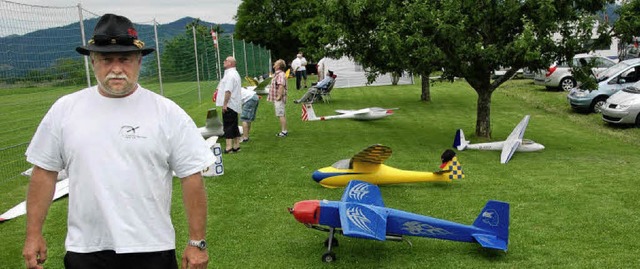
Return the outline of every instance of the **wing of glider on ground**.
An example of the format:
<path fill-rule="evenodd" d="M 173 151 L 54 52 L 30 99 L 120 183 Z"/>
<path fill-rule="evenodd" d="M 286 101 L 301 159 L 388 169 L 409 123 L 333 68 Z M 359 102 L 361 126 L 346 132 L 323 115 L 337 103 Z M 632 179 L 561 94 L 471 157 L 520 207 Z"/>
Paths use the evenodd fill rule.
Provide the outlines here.
<path fill-rule="evenodd" d="M 24 201 L 9 210 L 1 215 L 0 216 L 0 223 L 26 214 L 26 201 Z M 55 190 L 54 195 L 52 201 L 54 201 L 68 194 L 69 190 L 69 178 L 66 178 L 57 182 L 55 186 Z"/>
<path fill-rule="evenodd" d="M 518 147 L 522 142 L 523 136 L 529 121 L 530 116 L 526 115 L 507 138 L 503 146 L 501 154 L 501 163 L 504 164 L 508 162 L 511 158 Z"/>

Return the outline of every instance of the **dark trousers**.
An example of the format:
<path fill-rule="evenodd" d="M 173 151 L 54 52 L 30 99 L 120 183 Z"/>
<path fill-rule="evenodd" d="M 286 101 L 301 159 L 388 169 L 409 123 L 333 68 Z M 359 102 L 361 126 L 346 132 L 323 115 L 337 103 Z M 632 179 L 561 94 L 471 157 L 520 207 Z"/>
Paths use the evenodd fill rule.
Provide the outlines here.
<path fill-rule="evenodd" d="M 295 72 L 296 82 L 296 88 L 298 91 L 301 87 L 301 81 L 303 78 L 306 82 L 307 75 L 306 77 L 306 70 L 302 71 L 297 71 Z"/>
<path fill-rule="evenodd" d="M 157 252 L 137 253 L 116 254 L 115 251 L 108 250 L 88 253 L 83 253 L 67 252 L 64 258 L 64 265 L 66 269 L 85 269 L 89 268 L 94 269 L 178 269 L 175 250 L 170 250 Z"/>
<path fill-rule="evenodd" d="M 223 137 L 226 139 L 232 139 L 241 136 L 238 127 L 238 113 L 232 109 L 228 108 L 227 107 L 227 111 L 222 113 L 223 119 L 223 130 L 224 132 Z"/>

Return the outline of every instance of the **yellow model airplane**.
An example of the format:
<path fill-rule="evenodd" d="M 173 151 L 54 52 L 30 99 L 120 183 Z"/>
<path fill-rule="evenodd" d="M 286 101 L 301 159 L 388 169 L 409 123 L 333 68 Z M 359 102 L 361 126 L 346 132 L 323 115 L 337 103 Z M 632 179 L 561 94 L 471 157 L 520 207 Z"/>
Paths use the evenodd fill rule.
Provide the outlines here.
<path fill-rule="evenodd" d="M 346 186 L 350 180 L 359 180 L 378 185 L 404 183 L 427 182 L 450 182 L 455 179 L 465 178 L 461 165 L 458 161 L 454 151 L 448 149 L 441 155 L 442 163 L 440 171 L 432 172 L 427 172 L 403 170 L 387 166 L 382 163 L 389 158 L 392 152 L 391 148 L 380 144 L 376 144 L 368 147 L 355 155 L 350 159 L 346 159 L 338 161 L 331 166 L 314 171 L 312 178 L 321 185 L 328 188 L 333 188 Z"/>

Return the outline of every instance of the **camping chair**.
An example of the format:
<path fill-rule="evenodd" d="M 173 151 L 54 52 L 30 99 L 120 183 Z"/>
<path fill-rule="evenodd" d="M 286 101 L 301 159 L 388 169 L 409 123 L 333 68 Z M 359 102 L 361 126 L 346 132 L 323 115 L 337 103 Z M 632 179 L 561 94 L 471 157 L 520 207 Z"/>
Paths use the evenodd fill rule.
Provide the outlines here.
<path fill-rule="evenodd" d="M 331 95 L 330 94 L 334 86 L 336 81 L 337 75 L 333 74 L 333 79 L 326 88 L 318 88 L 318 89 L 312 98 L 312 102 L 320 101 L 321 100 L 325 103 L 329 103 Z"/>

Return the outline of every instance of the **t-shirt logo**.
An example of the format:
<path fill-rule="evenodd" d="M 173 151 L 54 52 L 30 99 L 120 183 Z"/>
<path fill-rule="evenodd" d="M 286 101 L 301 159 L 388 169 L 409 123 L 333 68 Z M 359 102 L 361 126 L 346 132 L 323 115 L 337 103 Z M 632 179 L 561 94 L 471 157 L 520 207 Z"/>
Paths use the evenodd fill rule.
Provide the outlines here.
<path fill-rule="evenodd" d="M 130 139 L 147 138 L 144 136 L 137 135 L 138 129 L 139 131 L 140 126 L 135 127 L 126 125 L 124 126 L 122 126 L 120 130 L 120 134 L 123 138 L 128 139 Z"/>

